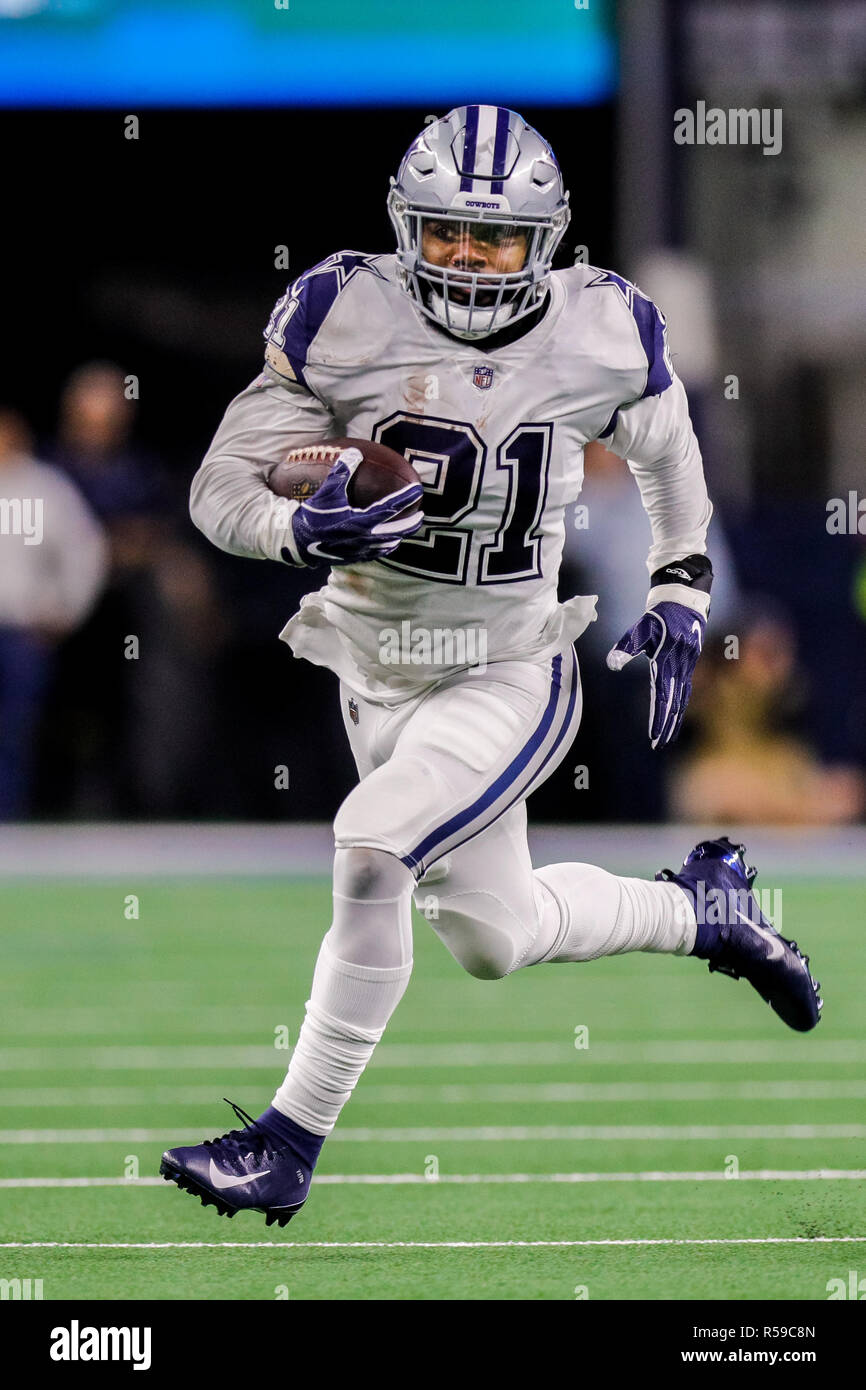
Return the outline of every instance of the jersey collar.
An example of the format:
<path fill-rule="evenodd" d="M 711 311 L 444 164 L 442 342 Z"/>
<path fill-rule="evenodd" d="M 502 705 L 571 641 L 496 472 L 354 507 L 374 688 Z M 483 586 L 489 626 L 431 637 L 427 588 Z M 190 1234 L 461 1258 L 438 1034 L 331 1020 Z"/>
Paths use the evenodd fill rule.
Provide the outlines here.
<path fill-rule="evenodd" d="M 547 314 L 552 302 L 552 296 L 549 288 L 543 300 L 534 311 L 511 324 L 505 324 L 501 329 L 486 337 L 468 340 L 452 333 L 446 328 L 425 317 L 425 321 L 434 331 L 460 346 L 485 356 L 524 337 L 540 324 Z"/>

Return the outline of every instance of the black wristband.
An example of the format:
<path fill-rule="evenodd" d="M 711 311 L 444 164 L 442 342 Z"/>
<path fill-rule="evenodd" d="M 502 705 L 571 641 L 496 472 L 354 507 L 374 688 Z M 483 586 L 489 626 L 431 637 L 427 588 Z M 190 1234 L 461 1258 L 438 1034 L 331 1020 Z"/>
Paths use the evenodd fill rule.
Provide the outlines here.
<path fill-rule="evenodd" d="M 712 564 L 706 555 L 692 554 L 679 561 L 671 562 L 653 573 L 651 577 L 651 587 L 669 584 L 683 584 L 694 589 L 709 593 L 711 589 L 713 577 Z"/>

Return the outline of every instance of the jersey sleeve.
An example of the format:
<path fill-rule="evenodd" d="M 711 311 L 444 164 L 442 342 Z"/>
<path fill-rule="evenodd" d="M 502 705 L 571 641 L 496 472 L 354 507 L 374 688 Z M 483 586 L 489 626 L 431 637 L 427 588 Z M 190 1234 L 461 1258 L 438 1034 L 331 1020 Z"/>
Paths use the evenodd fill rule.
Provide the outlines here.
<path fill-rule="evenodd" d="M 191 485 L 190 512 L 194 524 L 220 549 L 235 555 L 300 564 L 290 520 L 298 504 L 276 496 L 267 486 L 267 473 L 293 448 L 333 437 L 336 433 L 333 417 L 327 407 L 303 386 L 284 381 L 265 371 L 231 402 Z"/>
<path fill-rule="evenodd" d="M 583 288 L 605 297 L 617 311 L 608 314 L 605 325 L 617 352 L 635 366 L 627 374 L 630 382 L 629 393 L 620 400 L 599 436 L 605 443 L 616 426 L 620 410 L 637 400 L 661 395 L 671 387 L 675 376 L 668 341 L 666 320 L 659 307 L 634 284 L 612 271 L 598 270 Z"/>
<path fill-rule="evenodd" d="M 619 410 L 613 428 L 602 442 L 614 453 L 625 459 L 639 487 L 643 504 L 651 524 L 652 540 L 646 567 L 650 575 L 664 566 L 692 554 L 705 554 L 707 529 L 712 515 L 712 506 L 708 497 L 700 451 L 690 420 L 685 390 L 678 377 L 674 376 L 663 390 L 647 394 Z"/>
<path fill-rule="evenodd" d="M 658 307 L 634 286 L 634 290 L 630 307 L 643 351 L 647 361 L 647 372 L 646 381 L 640 399 L 660 395 L 670 388 L 675 378 L 668 340 L 666 321 Z"/>
<path fill-rule="evenodd" d="M 372 274 L 381 278 L 375 263 L 377 258 L 362 252 L 344 250 L 335 253 L 305 272 L 289 286 L 284 296 L 277 302 L 264 333 L 266 364 L 281 380 L 302 385 L 313 390 L 307 374 L 310 352 L 340 294 L 357 274 Z"/>
<path fill-rule="evenodd" d="M 317 340 L 338 299 L 357 274 L 370 274 L 382 278 L 375 255 L 348 250 L 336 252 L 298 277 L 278 301 L 265 328 L 265 364 L 263 373 L 232 401 L 191 486 L 190 512 L 195 525 L 218 547 L 230 553 L 255 558 L 270 558 L 300 564 L 290 519 L 299 504 L 272 495 L 265 480 L 270 469 L 294 447 L 323 441 L 339 433 L 327 400 L 322 396 L 321 377 L 318 386 L 310 381 L 311 351 L 315 357 Z"/>
<path fill-rule="evenodd" d="M 631 342 L 643 367 L 630 395 L 618 405 L 597 438 L 614 453 L 626 460 L 637 482 L 651 526 L 652 542 L 647 561 L 648 574 L 691 554 L 706 554 L 706 533 L 713 512 L 706 487 L 699 447 L 691 423 L 685 389 L 673 369 L 664 314 L 636 285 L 613 272 L 604 270 L 596 272 L 586 287 L 612 296 L 620 306 L 619 324 L 628 326 Z"/>

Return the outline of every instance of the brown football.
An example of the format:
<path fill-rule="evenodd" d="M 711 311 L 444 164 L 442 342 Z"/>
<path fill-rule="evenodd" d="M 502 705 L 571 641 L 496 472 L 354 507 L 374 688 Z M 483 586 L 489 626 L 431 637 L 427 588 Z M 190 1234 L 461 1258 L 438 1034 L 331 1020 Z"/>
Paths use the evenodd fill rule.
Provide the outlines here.
<path fill-rule="evenodd" d="M 350 482 L 348 490 L 349 501 L 353 506 L 364 508 L 396 491 L 407 484 L 421 481 L 410 463 L 398 452 L 380 443 L 364 439 L 337 438 L 305 446 L 291 450 L 283 461 L 275 465 L 268 476 L 268 485 L 275 494 L 293 500 L 302 501 L 312 496 L 323 482 L 343 449 L 354 447 L 361 451 L 363 460 Z M 417 502 L 404 509 L 408 512 L 417 510 Z"/>

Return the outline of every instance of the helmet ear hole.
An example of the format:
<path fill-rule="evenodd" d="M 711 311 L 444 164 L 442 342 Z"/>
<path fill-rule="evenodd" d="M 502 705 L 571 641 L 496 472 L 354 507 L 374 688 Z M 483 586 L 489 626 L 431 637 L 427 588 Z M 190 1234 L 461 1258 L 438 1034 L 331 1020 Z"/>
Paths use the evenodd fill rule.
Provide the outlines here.
<path fill-rule="evenodd" d="M 422 150 L 411 159 L 410 166 L 415 176 L 421 179 L 429 178 L 435 172 L 436 162 L 432 155 Z"/>
<path fill-rule="evenodd" d="M 546 189 L 555 183 L 558 177 L 558 171 L 552 164 L 540 159 L 535 161 L 532 168 L 531 179 L 533 186 L 539 189 Z"/>

